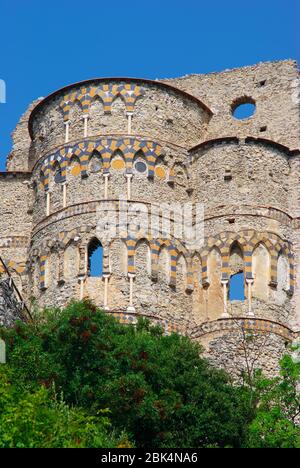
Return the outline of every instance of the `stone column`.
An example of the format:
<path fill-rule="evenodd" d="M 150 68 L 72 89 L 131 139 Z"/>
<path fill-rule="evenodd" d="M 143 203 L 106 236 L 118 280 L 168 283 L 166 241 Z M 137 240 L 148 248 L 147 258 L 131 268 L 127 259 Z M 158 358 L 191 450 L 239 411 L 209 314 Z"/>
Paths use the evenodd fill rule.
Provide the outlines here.
<path fill-rule="evenodd" d="M 46 216 L 49 216 L 50 214 L 50 193 L 48 190 L 46 193 Z"/>
<path fill-rule="evenodd" d="M 85 277 L 84 275 L 80 275 L 79 277 L 80 289 L 80 298 L 78 299 L 82 300 L 84 296 L 84 283 Z"/>
<path fill-rule="evenodd" d="M 88 115 L 84 115 L 83 117 L 84 125 L 84 137 L 85 139 L 88 135 L 88 120 L 89 116 Z"/>
<path fill-rule="evenodd" d="M 80 245 L 79 248 L 79 277 L 83 276 L 84 277 L 86 276 L 87 270 L 87 248 L 84 246 Z"/>
<path fill-rule="evenodd" d="M 65 143 L 68 143 L 69 141 L 69 121 L 65 121 L 67 122 L 64 122 L 65 126 Z"/>
<path fill-rule="evenodd" d="M 133 175 L 131 174 L 125 174 L 125 176 L 127 179 L 127 199 L 130 200 L 131 198 L 131 180 Z"/>
<path fill-rule="evenodd" d="M 110 174 L 108 172 L 103 174 L 104 180 L 104 199 L 108 199 L 108 182 L 109 176 Z"/>
<path fill-rule="evenodd" d="M 130 287 L 129 294 L 129 306 L 127 307 L 127 311 L 130 312 L 135 312 L 135 308 L 133 304 L 133 283 L 135 275 L 136 274 L 130 273 L 128 273 L 129 281 L 129 289 Z"/>
<path fill-rule="evenodd" d="M 109 310 L 108 301 L 108 286 L 109 278 L 110 274 L 109 273 L 105 273 L 104 275 L 103 273 L 104 283 L 104 304 L 103 309 L 105 310 Z"/>
<path fill-rule="evenodd" d="M 128 130 L 127 128 L 128 132 L 128 134 L 131 135 L 132 129 L 132 117 L 133 113 L 131 112 L 127 112 Z"/>
<path fill-rule="evenodd" d="M 63 185 L 63 208 L 66 208 L 67 204 L 67 185 L 65 182 Z"/>
<path fill-rule="evenodd" d="M 58 283 L 60 284 L 64 283 L 64 253 L 65 252 L 61 251 L 58 258 L 59 263 L 58 276 Z"/>
<path fill-rule="evenodd" d="M 228 313 L 227 301 L 228 283 L 229 283 L 228 279 L 223 279 L 222 278 L 221 283 L 223 287 L 223 307 L 224 305 L 223 313 L 221 316 L 221 318 L 229 318 L 230 316 Z"/>
<path fill-rule="evenodd" d="M 252 286 L 254 281 L 253 278 L 246 278 L 246 283 L 248 287 L 248 315 L 250 316 L 254 316 L 254 314 L 252 310 Z"/>

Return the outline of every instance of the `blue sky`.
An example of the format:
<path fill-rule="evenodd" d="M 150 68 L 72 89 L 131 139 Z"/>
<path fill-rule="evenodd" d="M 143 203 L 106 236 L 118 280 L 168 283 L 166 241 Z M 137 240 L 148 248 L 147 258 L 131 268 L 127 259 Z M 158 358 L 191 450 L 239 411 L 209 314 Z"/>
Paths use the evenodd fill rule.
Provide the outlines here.
<path fill-rule="evenodd" d="M 109 76 L 134 76 L 150 78 L 174 77 L 192 73 L 205 73 L 253 64 L 258 62 L 292 58 L 300 61 L 299 31 L 300 15 L 300 0 L 147 0 L 82 1 L 72 0 L 0 0 L 0 32 L 1 48 L 0 79 L 5 80 L 7 88 L 7 104 L 0 104 L 0 170 L 4 170 L 6 156 L 11 146 L 10 133 L 30 102 L 40 96 L 45 96 L 56 89 L 70 83 L 94 77 Z"/>

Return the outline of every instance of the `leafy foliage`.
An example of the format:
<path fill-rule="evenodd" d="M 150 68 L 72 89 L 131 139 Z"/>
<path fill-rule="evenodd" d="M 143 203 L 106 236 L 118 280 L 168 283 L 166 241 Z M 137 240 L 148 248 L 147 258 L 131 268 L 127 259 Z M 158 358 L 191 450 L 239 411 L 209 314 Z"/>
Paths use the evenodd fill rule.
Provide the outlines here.
<path fill-rule="evenodd" d="M 80 408 L 69 408 L 62 399 L 50 398 L 49 392 L 43 386 L 32 392 L 22 390 L 16 385 L 12 383 L 12 375 L 7 368 L 0 366 L 0 448 L 54 448 L 111 447 L 116 446 L 117 440 L 109 435 L 110 422 L 104 414 L 100 414 L 97 418 L 90 416 Z"/>
<path fill-rule="evenodd" d="M 175 334 L 164 336 L 159 328 L 151 326 L 146 320 L 141 320 L 136 328 L 119 324 L 111 317 L 101 312 L 88 302 L 74 302 L 63 311 L 47 311 L 47 318 L 33 324 L 18 324 L 14 330 L 4 332 L 8 348 L 9 363 L 22 388 L 32 391 L 37 384 L 50 388 L 54 384 L 58 392 L 62 392 L 67 403 L 82 407 L 95 417 L 100 409 L 109 408 L 112 425 L 120 431 L 125 430 L 138 447 L 172 447 L 241 446 L 247 425 L 251 418 L 247 391 L 232 386 L 224 372 L 212 368 L 207 361 L 199 357 L 200 347 L 188 339 Z"/>
<path fill-rule="evenodd" d="M 7 343 L 8 365 L 0 367 L 0 446 L 57 447 L 175 447 L 300 447 L 299 418 L 300 412 L 299 379 L 300 365 L 286 355 L 281 362 L 281 375 L 269 380 L 260 372 L 251 373 L 251 382 L 244 381 L 241 387 L 233 386 L 226 373 L 212 367 L 201 355 L 201 348 L 187 338 L 175 334 L 164 336 L 161 329 L 141 319 L 136 327 L 122 325 L 87 301 L 71 303 L 65 310 L 46 310 L 31 324 L 18 323 L 13 330 L 1 329 L 0 333 Z"/>
<path fill-rule="evenodd" d="M 256 416 L 249 426 L 248 446 L 252 447 L 267 448 L 300 448 L 300 396 L 299 392 L 300 376 L 300 365 L 299 361 L 294 361 L 290 355 L 285 355 L 280 363 L 280 374 L 276 377 L 272 379 L 265 378 L 261 372 L 257 372 L 255 378 L 255 390 L 257 403 Z"/>

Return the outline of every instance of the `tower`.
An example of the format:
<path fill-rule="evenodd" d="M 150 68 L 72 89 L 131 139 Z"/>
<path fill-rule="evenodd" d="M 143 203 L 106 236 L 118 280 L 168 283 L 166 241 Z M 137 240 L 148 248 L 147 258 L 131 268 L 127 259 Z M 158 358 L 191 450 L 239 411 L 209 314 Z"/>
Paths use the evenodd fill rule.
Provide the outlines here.
<path fill-rule="evenodd" d="M 140 314 L 165 327 L 166 332 L 177 331 L 199 341 L 212 361 L 235 372 L 243 358 L 245 333 L 256 338 L 251 354 L 258 352 L 258 364 L 271 374 L 276 370 L 277 361 L 288 343 L 296 339 L 300 325 L 299 268 L 299 196 L 299 83 L 297 66 L 292 60 L 262 64 L 208 75 L 191 75 L 177 79 L 157 81 L 124 78 L 96 79 L 68 86 L 33 104 L 22 118 L 13 134 L 14 146 L 7 163 L 7 172 L 1 173 L 0 184 L 2 195 L 1 255 L 27 303 L 34 297 L 39 306 L 64 306 L 72 298 L 90 297 L 96 304 L 125 323 L 135 323 Z M 203 229 L 204 237 L 201 245 L 191 247 L 178 232 L 176 223 L 187 206 L 192 206 L 192 225 Z M 239 120 L 236 113 L 244 104 L 253 105 L 253 116 Z M 99 250 L 101 266 L 98 276 L 93 274 L 91 263 L 94 252 Z M 204 218 L 196 221 L 195 206 L 203 206 Z"/>

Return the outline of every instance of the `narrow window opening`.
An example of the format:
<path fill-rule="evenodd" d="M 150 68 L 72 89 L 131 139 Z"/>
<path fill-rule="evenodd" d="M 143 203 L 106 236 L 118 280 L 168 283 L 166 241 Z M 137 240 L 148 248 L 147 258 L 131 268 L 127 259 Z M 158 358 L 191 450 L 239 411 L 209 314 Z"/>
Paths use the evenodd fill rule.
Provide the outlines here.
<path fill-rule="evenodd" d="M 88 276 L 91 277 L 101 277 L 103 273 L 103 249 L 102 244 L 95 238 L 90 241 L 88 248 Z"/>
<path fill-rule="evenodd" d="M 265 132 L 267 130 L 267 126 L 264 126 L 260 128 L 260 132 Z"/>
<path fill-rule="evenodd" d="M 235 274 L 234 274 L 230 277 L 229 286 L 229 300 L 232 301 L 243 301 L 245 300 L 244 289 L 244 273 L 245 272 L 241 271 Z"/>

